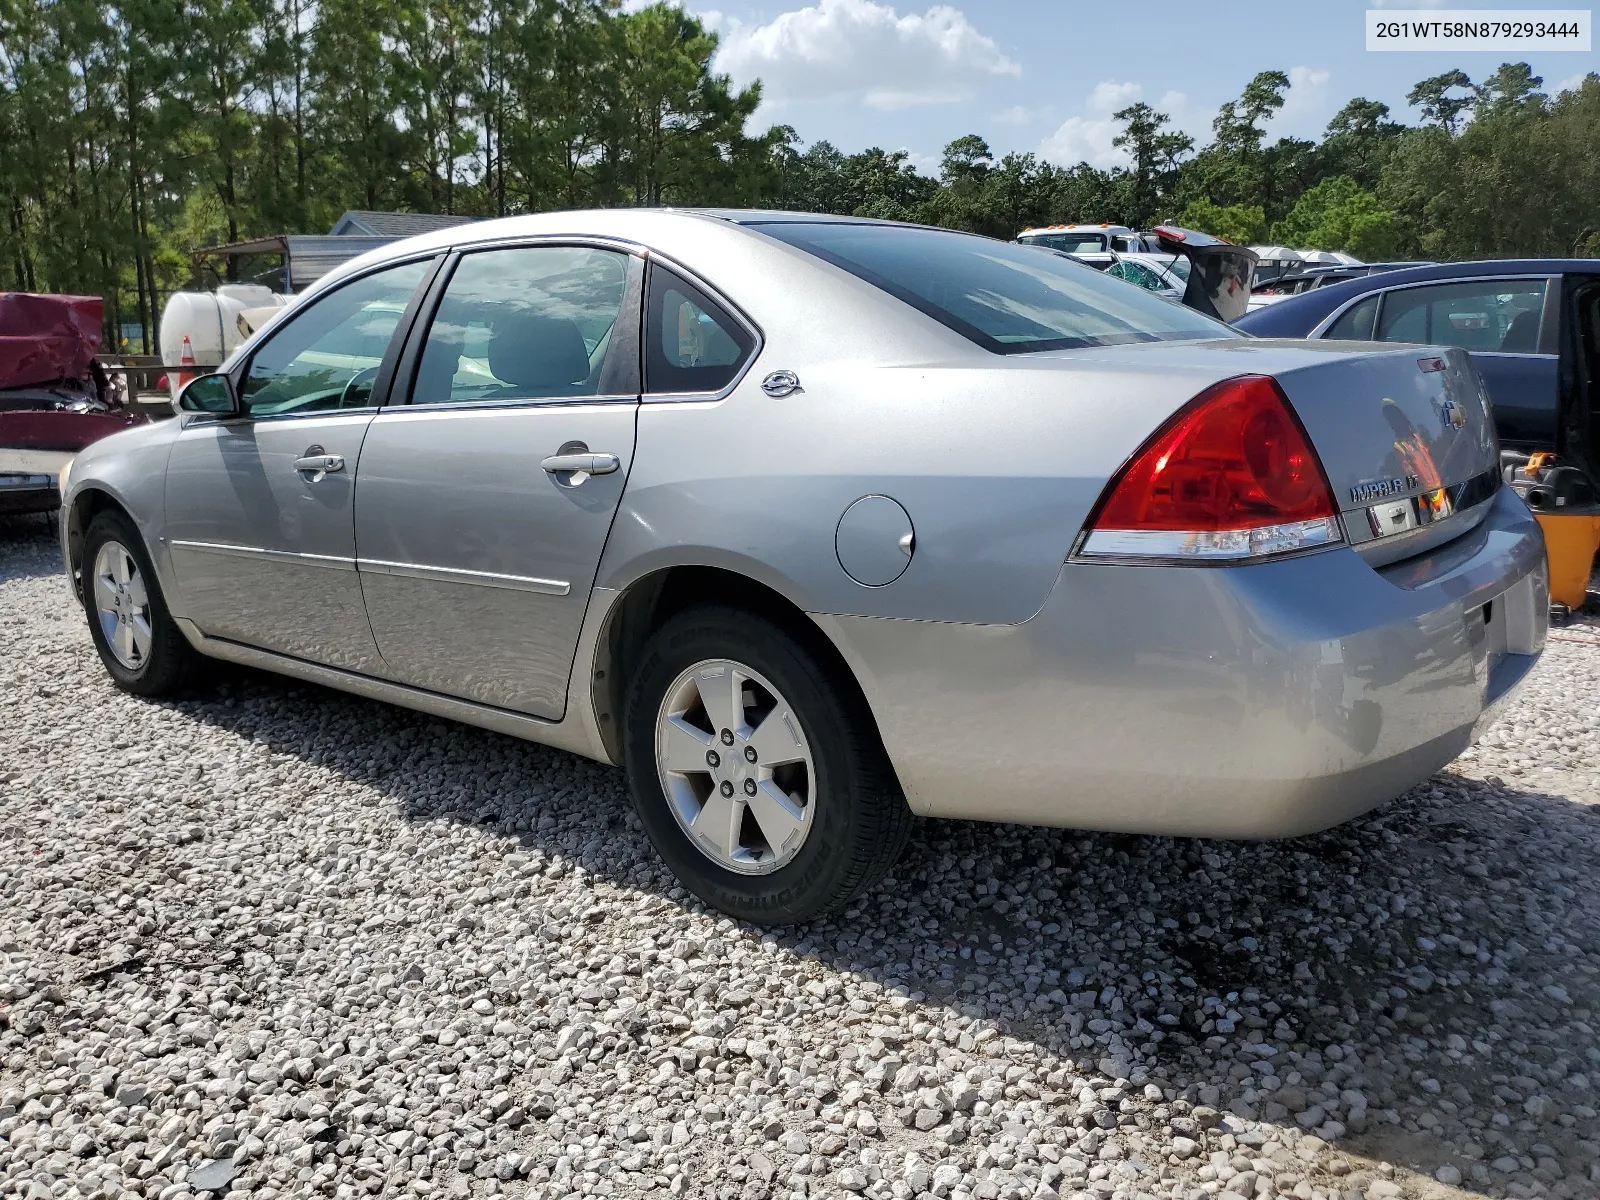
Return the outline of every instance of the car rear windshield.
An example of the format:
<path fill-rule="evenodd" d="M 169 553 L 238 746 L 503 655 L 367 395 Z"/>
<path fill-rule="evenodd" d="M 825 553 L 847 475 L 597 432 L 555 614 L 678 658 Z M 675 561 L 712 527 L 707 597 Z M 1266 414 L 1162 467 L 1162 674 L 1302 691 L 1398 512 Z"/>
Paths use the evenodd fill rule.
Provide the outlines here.
<path fill-rule="evenodd" d="M 916 227 L 877 224 L 796 222 L 761 224 L 761 231 L 812 254 L 885 291 L 991 351 L 1005 354 L 1159 341 L 1239 336 L 1225 325 L 1061 256 L 978 236 Z"/>
<path fill-rule="evenodd" d="M 1052 233 L 1054 234 L 1030 235 L 1020 240 L 1028 244 L 1046 246 L 1050 248 L 1071 253 L 1086 253 L 1103 252 L 1108 248 L 1106 235 L 1093 233 Z"/>

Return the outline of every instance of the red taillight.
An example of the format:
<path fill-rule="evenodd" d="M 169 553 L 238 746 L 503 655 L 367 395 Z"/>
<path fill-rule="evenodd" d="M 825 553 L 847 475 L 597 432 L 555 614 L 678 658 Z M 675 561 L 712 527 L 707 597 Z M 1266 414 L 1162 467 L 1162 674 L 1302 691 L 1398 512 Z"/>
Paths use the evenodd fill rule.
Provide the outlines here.
<path fill-rule="evenodd" d="M 1080 555 L 1193 559 L 1236 559 L 1314 547 L 1341 540 L 1336 505 L 1322 467 L 1275 381 L 1266 376 L 1252 375 L 1225 380 L 1205 390 L 1173 417 L 1114 478 L 1087 527 Z"/>

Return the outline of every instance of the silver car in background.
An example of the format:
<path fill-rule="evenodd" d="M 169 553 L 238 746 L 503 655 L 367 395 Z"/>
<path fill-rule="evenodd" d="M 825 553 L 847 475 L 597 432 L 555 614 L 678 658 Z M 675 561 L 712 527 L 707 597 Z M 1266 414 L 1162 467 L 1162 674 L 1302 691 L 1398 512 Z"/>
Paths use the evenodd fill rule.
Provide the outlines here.
<path fill-rule="evenodd" d="M 120 433 L 85 450 L 63 478 L 62 545 L 101 657 L 118 687 L 146 696 L 179 689 L 204 657 L 252 665 L 622 764 L 652 842 L 689 889 L 731 915 L 766 923 L 802 920 L 840 904 L 878 879 L 900 852 L 914 814 L 1172 835 L 1276 838 L 1324 828 L 1398 795 L 1456 757 L 1541 653 L 1548 612 L 1539 527 L 1501 479 L 1483 387 L 1464 354 L 1450 349 L 1258 340 L 1056 255 L 964 234 L 882 222 L 769 212 L 622 211 L 543 214 L 458 227 L 383 248 L 333 272 L 180 399 L 180 418 Z"/>

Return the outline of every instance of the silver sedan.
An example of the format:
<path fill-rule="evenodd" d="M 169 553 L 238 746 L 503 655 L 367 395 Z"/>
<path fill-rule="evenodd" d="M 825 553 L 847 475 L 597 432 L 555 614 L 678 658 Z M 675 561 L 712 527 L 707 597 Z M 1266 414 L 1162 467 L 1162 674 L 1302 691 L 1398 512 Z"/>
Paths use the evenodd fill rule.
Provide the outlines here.
<path fill-rule="evenodd" d="M 63 474 L 62 546 L 104 665 L 120 688 L 153 697 L 182 687 L 205 658 L 248 664 L 621 764 L 653 843 L 684 884 L 710 904 L 753 922 L 799 921 L 847 901 L 889 869 L 916 814 L 1172 835 L 1271 837 L 1312 832 L 1391 799 L 1455 758 L 1538 657 L 1546 631 L 1546 575 L 1539 527 L 1501 479 L 1484 389 L 1464 354 L 1441 348 L 1258 340 L 1056 255 L 959 233 L 889 223 L 764 212 L 611 211 L 545 214 L 452 228 L 378 250 L 330 274 L 178 400 L 179 416 L 92 445 Z"/>

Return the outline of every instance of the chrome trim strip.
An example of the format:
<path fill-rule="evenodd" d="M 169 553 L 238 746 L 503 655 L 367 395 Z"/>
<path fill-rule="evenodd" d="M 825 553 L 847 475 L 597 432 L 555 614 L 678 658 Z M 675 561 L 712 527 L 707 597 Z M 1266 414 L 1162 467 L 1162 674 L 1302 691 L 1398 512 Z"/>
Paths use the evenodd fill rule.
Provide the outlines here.
<path fill-rule="evenodd" d="M 535 408 L 608 407 L 633 408 L 639 404 L 639 396 L 623 395 L 561 397 L 526 397 L 499 399 L 482 399 L 389 405 L 380 411 L 380 416 L 386 420 L 409 414 L 469 413 L 474 411 Z"/>
<path fill-rule="evenodd" d="M 1471 523 L 1455 519 L 1493 499 L 1503 484 L 1499 468 L 1490 468 L 1461 482 L 1416 494 L 1387 497 L 1374 505 L 1346 510 L 1344 514 L 1350 539 L 1353 544 L 1362 545 L 1389 538 L 1404 538 L 1422 528 L 1447 525 L 1454 521 L 1464 533 Z M 1385 532 L 1379 532 L 1379 518 L 1402 514 L 1407 519 L 1384 525 Z"/>
<path fill-rule="evenodd" d="M 1520 281 L 1541 280 L 1546 283 L 1546 303 L 1549 297 L 1549 282 L 1562 279 L 1561 273 L 1549 274 L 1532 273 L 1512 275 L 1488 275 L 1404 282 L 1363 292 L 1345 302 L 1315 325 L 1306 336 L 1308 340 L 1323 338 L 1323 334 L 1346 312 L 1358 304 L 1372 297 L 1379 297 L 1379 319 L 1382 314 L 1383 297 L 1390 292 L 1430 286 L 1441 286 L 1492 281 Z M 1449 343 L 1405 343 L 1384 341 L 1380 344 L 1391 345 L 1449 345 Z M 1384 273 L 1377 273 L 1366 278 L 1382 278 Z M 1466 351 L 1473 354 L 1484 353 L 1480 351 Z"/>
<path fill-rule="evenodd" d="M 533 247 L 568 246 L 613 250 L 640 258 L 647 256 L 647 248 L 637 241 L 616 235 L 572 233 L 536 233 L 508 234 L 501 233 L 474 240 L 470 238 L 452 241 L 448 248 L 463 255 L 488 250 L 510 249 L 525 246 Z M 465 233 L 471 229 L 470 224 L 456 227 Z"/>
<path fill-rule="evenodd" d="M 610 762 L 605 746 L 596 737 L 594 729 L 573 721 L 554 722 L 507 710 L 476 703 L 207 636 L 190 619 L 174 617 L 177 626 L 197 651 L 210 657 L 266 670 L 371 699 L 396 705 L 561 749 L 605 763 Z"/>
<path fill-rule="evenodd" d="M 1374 569 L 1427 553 L 1472 531 L 1486 519 L 1499 491 L 1469 507 L 1458 509 L 1448 517 L 1406 530 L 1364 540 L 1351 539 L 1352 546 Z M 1365 522 L 1364 514 L 1355 513 L 1347 523 L 1347 530 Z"/>
<path fill-rule="evenodd" d="M 483 586 L 558 596 L 569 595 L 571 588 L 570 582 L 479 571 L 359 558 L 353 561 L 360 572 L 410 578 L 434 582 Z"/>
<path fill-rule="evenodd" d="M 224 556 L 285 562 L 299 565 L 347 571 L 357 570 L 356 559 L 339 556 L 318 555 L 247 546 L 174 539 L 169 544 L 172 549 L 184 549 Z"/>

